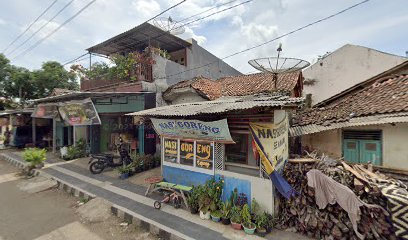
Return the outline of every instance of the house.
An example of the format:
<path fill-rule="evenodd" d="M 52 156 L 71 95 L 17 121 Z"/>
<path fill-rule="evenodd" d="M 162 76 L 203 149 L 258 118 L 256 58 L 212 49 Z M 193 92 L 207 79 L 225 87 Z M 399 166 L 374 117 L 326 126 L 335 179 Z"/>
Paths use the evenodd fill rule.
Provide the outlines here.
<path fill-rule="evenodd" d="M 122 81 L 101 79 L 81 80 L 81 91 L 106 91 L 113 92 L 117 91 L 136 92 L 153 92 L 157 94 L 156 101 L 158 107 L 163 104 L 161 96 L 161 92 L 165 91 L 169 86 L 186 79 L 191 79 L 197 76 L 203 76 L 208 78 L 217 79 L 224 76 L 231 76 L 240 75 L 241 73 L 203 48 L 193 39 L 184 40 L 168 32 L 154 26 L 148 23 L 144 23 L 134 28 L 87 49 L 90 54 L 106 56 L 111 56 L 115 54 L 126 55 L 133 52 L 142 52 L 149 47 L 154 49 L 151 53 L 153 63 L 141 64 L 135 69 L 136 81 Z"/>
<path fill-rule="evenodd" d="M 204 77 L 198 77 L 188 80 L 182 81 L 169 87 L 163 94 L 163 99 L 170 104 L 175 104 L 189 102 L 194 102 L 214 100 L 223 96 L 242 96 L 261 93 L 267 93 L 279 91 L 293 97 L 301 97 L 303 86 L 303 77 L 300 71 L 283 74 L 278 74 L 277 86 L 277 90 L 274 89 L 273 78 L 273 73 L 258 73 L 246 75 L 232 76 L 222 77 L 216 80 L 214 80 Z"/>
<path fill-rule="evenodd" d="M 304 70 L 303 75 L 305 79 L 304 86 L 304 97 L 311 93 L 311 106 L 318 105 L 322 102 L 332 97 L 345 90 L 381 73 L 406 61 L 407 58 L 386 53 L 373 49 L 361 46 L 347 44 L 342 47 L 322 57 L 314 64 Z"/>
<path fill-rule="evenodd" d="M 221 78 L 217 80 L 213 80 L 203 77 L 199 77 L 177 83 L 164 92 L 163 97 L 167 102 L 174 105 L 163 106 L 128 114 L 134 118 L 134 122 L 152 123 L 156 132 L 160 137 L 161 144 L 162 174 L 166 181 L 189 186 L 193 185 L 202 184 L 208 179 L 214 177 L 222 177 L 224 181 L 224 198 L 228 198 L 235 188 L 246 195 L 249 203 L 253 197 L 268 212 L 274 213 L 274 190 L 272 182 L 266 174 L 251 134 L 250 123 L 273 124 L 281 127 L 279 131 L 282 135 L 284 149 L 280 151 L 281 155 L 276 166 L 277 171 L 281 170 L 288 157 L 288 114 L 303 105 L 303 100 L 300 96 L 303 79 L 300 71 L 293 73 L 280 75 L 275 89 L 272 75 L 263 73 Z M 267 146 L 270 150 L 274 146 Z"/>
<path fill-rule="evenodd" d="M 297 114 L 293 120 L 293 125 L 290 129 L 290 135 L 294 137 L 299 136 L 301 139 L 302 149 L 311 151 L 316 150 L 337 158 L 342 157 L 349 162 L 360 163 L 366 163 L 370 162 L 376 165 L 391 168 L 408 170 L 408 150 L 406 142 L 408 138 L 408 60 L 398 66 L 367 80 L 343 92 L 336 97 L 326 101 L 323 107 L 313 107 Z"/>

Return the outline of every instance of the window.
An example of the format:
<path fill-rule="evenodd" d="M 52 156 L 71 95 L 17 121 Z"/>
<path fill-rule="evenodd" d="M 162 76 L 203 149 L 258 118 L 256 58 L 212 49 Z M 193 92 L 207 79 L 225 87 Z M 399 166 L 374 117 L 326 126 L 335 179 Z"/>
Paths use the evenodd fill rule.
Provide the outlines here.
<path fill-rule="evenodd" d="M 178 140 L 174 139 L 165 139 L 164 142 L 164 161 L 168 162 L 177 163 L 178 149 Z"/>
<path fill-rule="evenodd" d="M 248 134 L 243 134 L 233 133 L 231 134 L 232 138 L 236 144 L 227 144 L 226 147 L 226 161 L 229 162 L 235 163 L 246 164 L 248 163 L 248 145 L 249 147 L 248 140 Z"/>
<path fill-rule="evenodd" d="M 191 141 L 176 139 L 171 139 L 163 138 L 163 165 L 175 166 L 172 164 L 178 164 L 181 166 L 185 166 L 186 169 L 199 171 L 202 170 L 213 170 L 214 160 L 214 142 L 209 142 L 197 141 L 189 140 Z"/>
<path fill-rule="evenodd" d="M 194 164 L 194 151 L 195 143 L 192 141 L 180 141 L 180 162 L 181 164 L 193 166 Z"/>

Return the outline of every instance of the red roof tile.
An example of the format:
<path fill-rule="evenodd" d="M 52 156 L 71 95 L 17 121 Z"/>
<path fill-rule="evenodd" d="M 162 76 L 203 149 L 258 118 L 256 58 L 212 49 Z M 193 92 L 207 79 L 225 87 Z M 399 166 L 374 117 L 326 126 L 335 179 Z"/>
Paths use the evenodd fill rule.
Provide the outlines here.
<path fill-rule="evenodd" d="M 396 76 L 390 76 L 377 80 L 370 85 L 357 92 L 351 93 L 340 98 L 321 108 L 313 108 L 297 114 L 294 119 L 294 125 L 300 125 L 317 124 L 326 125 L 335 122 L 344 122 L 354 117 L 374 115 L 379 114 L 403 112 L 408 111 L 408 75 L 398 75 Z"/>

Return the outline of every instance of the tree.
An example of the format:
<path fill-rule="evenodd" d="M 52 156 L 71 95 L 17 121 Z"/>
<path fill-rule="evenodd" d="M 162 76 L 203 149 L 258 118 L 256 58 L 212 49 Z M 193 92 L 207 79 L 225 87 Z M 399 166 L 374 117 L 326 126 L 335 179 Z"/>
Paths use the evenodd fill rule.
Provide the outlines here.
<path fill-rule="evenodd" d="M 0 54 L 0 97 L 4 97 L 7 95 L 5 91 L 5 84 L 8 79 L 10 75 L 10 67 L 9 60 L 2 54 Z"/>
<path fill-rule="evenodd" d="M 78 90 L 79 88 L 78 82 L 75 74 L 64 69 L 64 67 L 59 63 L 54 61 L 44 62 L 41 69 L 33 71 L 33 77 L 34 83 L 37 88 L 36 97 L 39 98 L 48 96 L 54 88 L 62 88 L 72 90 Z"/>

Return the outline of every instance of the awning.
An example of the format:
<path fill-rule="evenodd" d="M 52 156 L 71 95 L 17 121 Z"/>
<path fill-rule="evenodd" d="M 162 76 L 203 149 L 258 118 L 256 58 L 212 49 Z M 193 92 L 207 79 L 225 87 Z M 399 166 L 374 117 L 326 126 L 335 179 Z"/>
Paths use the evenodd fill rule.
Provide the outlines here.
<path fill-rule="evenodd" d="M 32 114 L 31 113 L 31 117 L 36 118 L 43 118 L 50 119 L 57 118 L 59 117 L 58 108 L 57 104 L 39 104 L 34 110 Z"/>

